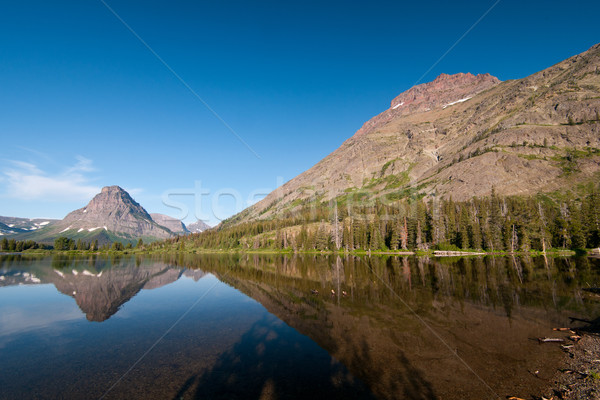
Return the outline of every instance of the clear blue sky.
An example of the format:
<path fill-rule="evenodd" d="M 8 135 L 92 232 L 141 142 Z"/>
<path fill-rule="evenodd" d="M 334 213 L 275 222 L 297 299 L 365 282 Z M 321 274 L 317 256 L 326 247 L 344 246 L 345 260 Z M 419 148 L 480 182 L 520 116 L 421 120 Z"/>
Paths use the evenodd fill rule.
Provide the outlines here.
<path fill-rule="evenodd" d="M 379 2 L 317 1 L 105 1 L 258 155 L 249 150 L 99 0 L 4 2 L 0 7 L 0 215 L 63 218 L 69 211 L 84 206 L 103 185 L 121 185 L 150 212 L 159 212 L 193 221 L 198 199 L 202 202 L 198 214 L 213 224 L 245 207 L 252 194 L 265 193 L 314 165 L 337 147 L 371 117 L 388 108 L 391 99 L 414 84 L 496 1 Z M 442 72 L 490 73 L 504 80 L 523 77 L 583 51 L 600 41 L 600 1 L 514 1 L 502 0 L 422 79 L 429 82 Z M 188 193 L 169 197 L 169 203 L 181 202 L 188 214 L 163 204 L 167 193 Z M 197 182 L 210 192 L 201 197 L 192 195 Z M 237 193 L 237 211 L 233 196 L 217 196 L 228 192 Z"/>

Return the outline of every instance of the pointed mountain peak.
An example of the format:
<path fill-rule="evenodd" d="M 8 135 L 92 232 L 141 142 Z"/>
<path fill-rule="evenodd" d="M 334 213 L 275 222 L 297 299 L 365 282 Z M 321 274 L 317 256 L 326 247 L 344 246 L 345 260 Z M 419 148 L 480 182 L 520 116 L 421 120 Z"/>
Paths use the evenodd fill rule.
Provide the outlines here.
<path fill-rule="evenodd" d="M 101 192 L 94 197 L 83 210 L 77 210 L 88 215 L 97 214 L 110 213 L 114 211 L 129 212 L 145 219 L 152 220 L 151 216 L 147 212 L 144 208 L 131 197 L 128 192 L 118 186 L 107 186 L 102 188 Z"/>
<path fill-rule="evenodd" d="M 174 234 L 169 229 L 155 222 L 147 211 L 130 196 L 128 192 L 118 186 L 106 186 L 84 207 L 68 214 L 59 224 L 67 235 L 74 230 L 78 233 L 86 231 L 91 232 L 98 230 L 105 230 L 132 238 L 136 238 L 144 236 L 159 238 L 168 238 Z"/>

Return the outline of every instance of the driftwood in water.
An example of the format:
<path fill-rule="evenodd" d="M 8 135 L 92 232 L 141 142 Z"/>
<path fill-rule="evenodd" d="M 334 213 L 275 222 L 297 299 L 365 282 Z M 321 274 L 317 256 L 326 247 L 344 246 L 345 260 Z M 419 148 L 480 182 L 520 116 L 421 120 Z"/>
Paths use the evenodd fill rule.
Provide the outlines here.
<path fill-rule="evenodd" d="M 479 252 L 475 252 L 455 251 L 445 251 L 437 250 L 435 251 L 434 252 L 434 256 L 438 257 L 451 256 L 460 256 L 479 255 L 485 255 L 486 253 Z"/>
<path fill-rule="evenodd" d="M 553 342 L 561 343 L 565 342 L 565 340 L 560 338 L 538 338 L 538 342 L 540 343 L 544 343 Z"/>

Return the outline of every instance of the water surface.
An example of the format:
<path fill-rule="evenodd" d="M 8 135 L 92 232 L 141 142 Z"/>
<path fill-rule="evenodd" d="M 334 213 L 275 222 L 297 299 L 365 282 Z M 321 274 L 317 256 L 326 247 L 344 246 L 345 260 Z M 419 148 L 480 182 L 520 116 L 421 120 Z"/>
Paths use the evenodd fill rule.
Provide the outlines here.
<path fill-rule="evenodd" d="M 353 398 L 455 399 L 534 394 L 551 380 L 561 353 L 558 346 L 537 344 L 536 337 L 553 336 L 552 327 L 569 326 L 569 316 L 596 318 L 600 309 L 597 296 L 585 289 L 600 286 L 599 261 L 585 258 L 464 258 L 460 259 L 249 256 L 196 256 L 161 258 L 142 257 L 30 258 L 4 255 L 0 259 L 0 361 L 3 371 L 0 376 L 1 398 L 246 398 L 250 399 Z"/>

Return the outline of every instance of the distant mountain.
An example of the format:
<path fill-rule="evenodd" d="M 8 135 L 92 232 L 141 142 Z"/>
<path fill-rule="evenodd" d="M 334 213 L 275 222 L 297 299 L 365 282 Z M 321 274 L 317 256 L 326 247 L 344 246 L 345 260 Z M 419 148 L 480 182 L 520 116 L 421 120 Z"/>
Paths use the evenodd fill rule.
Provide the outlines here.
<path fill-rule="evenodd" d="M 154 221 L 160 225 L 165 227 L 172 231 L 173 233 L 181 235 L 189 234 L 190 232 L 186 226 L 181 221 L 177 219 L 163 214 L 155 213 L 151 213 L 150 215 Z"/>
<path fill-rule="evenodd" d="M 389 109 L 369 120 L 337 149 L 314 166 L 278 188 L 261 201 L 228 220 L 224 226 L 260 219 L 276 218 L 310 204 L 319 204 L 334 199 L 365 198 L 372 199 L 400 199 L 409 195 L 426 199 L 442 198 L 465 201 L 477 196 L 490 196 L 493 187 L 498 195 L 528 195 L 573 189 L 580 185 L 597 181 L 600 176 L 600 43 L 587 51 L 525 78 L 503 82 L 488 74 L 480 75 L 465 74 L 441 75 L 432 82 L 415 86 L 392 100 Z"/>
<path fill-rule="evenodd" d="M 133 242 L 141 238 L 145 241 L 164 239 L 174 236 L 172 231 L 154 221 L 148 212 L 139 204 L 124 190 L 118 186 L 103 187 L 101 192 L 90 201 L 87 206 L 69 213 L 63 220 L 57 221 L 35 231 L 23 233 L 15 236 L 18 240 L 29 239 L 44 243 L 52 243 L 56 237 L 62 236 L 89 241 L 98 240 L 100 245 L 117 241 Z"/>
<path fill-rule="evenodd" d="M 187 229 L 192 233 L 198 233 L 211 229 L 211 226 L 210 226 L 201 220 L 198 220 L 194 223 L 192 223 L 187 226 Z"/>
<path fill-rule="evenodd" d="M 37 230 L 57 221 L 58 220 L 52 219 L 32 219 L 12 217 L 0 216 L 0 235 L 9 235 L 17 233 L 20 233 Z"/>

